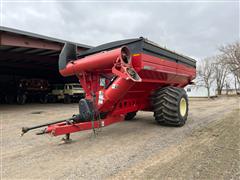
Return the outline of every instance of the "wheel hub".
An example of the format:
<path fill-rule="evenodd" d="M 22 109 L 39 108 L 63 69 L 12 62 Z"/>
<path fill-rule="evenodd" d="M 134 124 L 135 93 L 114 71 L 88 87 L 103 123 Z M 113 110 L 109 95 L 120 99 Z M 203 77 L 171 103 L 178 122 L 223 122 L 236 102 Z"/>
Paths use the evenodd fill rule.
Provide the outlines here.
<path fill-rule="evenodd" d="M 181 98 L 180 103 L 180 113 L 183 118 L 186 114 L 187 108 L 187 104 L 185 98 Z"/>

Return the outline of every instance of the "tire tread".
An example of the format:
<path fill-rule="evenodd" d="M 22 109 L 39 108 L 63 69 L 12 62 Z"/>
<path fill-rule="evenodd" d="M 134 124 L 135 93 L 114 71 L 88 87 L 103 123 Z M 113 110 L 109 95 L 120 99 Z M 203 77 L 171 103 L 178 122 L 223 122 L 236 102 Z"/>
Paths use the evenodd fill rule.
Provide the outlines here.
<path fill-rule="evenodd" d="M 182 118 L 179 117 L 179 110 L 178 103 L 179 99 L 184 96 L 187 97 L 184 89 L 175 87 L 165 87 L 156 91 L 152 97 L 152 105 L 153 107 L 155 120 L 160 124 L 162 125 L 181 126 L 185 124 L 186 119 Z M 187 98 L 186 98 L 187 102 L 187 113 L 188 111 L 188 102 Z"/>

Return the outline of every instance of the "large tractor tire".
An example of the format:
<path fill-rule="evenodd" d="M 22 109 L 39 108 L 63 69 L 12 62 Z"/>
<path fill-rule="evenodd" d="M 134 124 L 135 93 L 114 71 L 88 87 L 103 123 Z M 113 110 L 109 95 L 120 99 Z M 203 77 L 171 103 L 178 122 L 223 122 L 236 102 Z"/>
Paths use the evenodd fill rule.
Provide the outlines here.
<path fill-rule="evenodd" d="M 155 92 L 152 101 L 152 103 L 154 111 L 154 115 L 155 119 L 158 123 L 162 125 L 179 126 L 179 127 L 184 125 L 187 119 L 188 113 L 188 98 L 186 93 L 184 89 L 175 87 L 165 87 L 160 89 Z"/>
<path fill-rule="evenodd" d="M 18 94 L 16 100 L 17 100 L 17 104 L 21 105 L 25 104 L 27 100 L 27 96 L 24 94 Z"/>
<path fill-rule="evenodd" d="M 125 115 L 125 120 L 131 120 L 136 116 L 137 112 L 138 111 L 133 111 L 135 112 L 130 112 Z"/>

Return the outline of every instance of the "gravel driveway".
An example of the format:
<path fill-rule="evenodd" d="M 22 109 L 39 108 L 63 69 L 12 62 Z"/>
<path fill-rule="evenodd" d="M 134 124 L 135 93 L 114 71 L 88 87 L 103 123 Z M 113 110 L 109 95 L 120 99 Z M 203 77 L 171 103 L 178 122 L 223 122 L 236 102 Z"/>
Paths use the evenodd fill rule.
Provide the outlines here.
<path fill-rule="evenodd" d="M 21 106 L 13 105 L 6 106 L 0 105 L 0 116 L 2 127 L 1 149 L 2 171 L 2 179 L 73 179 L 128 179 L 131 177 L 135 179 L 157 179 L 167 177 L 175 177 L 187 179 L 197 178 L 218 179 L 218 177 L 229 177 L 233 174 L 233 178 L 239 177 L 239 142 L 240 116 L 239 112 L 240 104 L 240 97 L 223 97 L 212 100 L 190 100 L 189 118 L 185 126 L 180 128 L 168 127 L 159 126 L 153 119 L 152 113 L 146 112 L 139 112 L 134 120 L 114 124 L 104 128 L 95 138 L 91 130 L 72 134 L 73 143 L 65 144 L 61 143 L 61 137 L 51 137 L 48 135 L 36 136 L 31 132 L 20 138 L 20 130 L 22 126 L 29 126 L 65 118 L 77 112 L 77 104 L 63 105 L 65 104 L 46 104 L 48 105 L 34 104 Z M 233 163 L 220 169 L 226 169 L 226 173 L 220 174 L 214 174 L 214 169 L 206 175 L 205 170 L 213 160 L 207 156 L 208 152 L 221 164 L 234 159 Z M 226 150 L 223 154 L 221 148 L 217 151 L 211 152 L 210 146 L 219 140 L 219 144 L 223 142 L 228 144 L 229 140 L 224 139 L 228 133 L 224 132 L 226 135 L 222 137 L 221 133 L 225 128 L 234 133 L 231 134 L 232 140 L 230 145 L 233 152 Z M 218 158 L 218 155 L 222 157 L 226 154 L 227 158 Z M 210 133 L 210 131 L 218 134 L 215 136 Z M 222 142 L 217 138 L 223 138 Z M 231 123 L 233 126 L 226 126 Z"/>

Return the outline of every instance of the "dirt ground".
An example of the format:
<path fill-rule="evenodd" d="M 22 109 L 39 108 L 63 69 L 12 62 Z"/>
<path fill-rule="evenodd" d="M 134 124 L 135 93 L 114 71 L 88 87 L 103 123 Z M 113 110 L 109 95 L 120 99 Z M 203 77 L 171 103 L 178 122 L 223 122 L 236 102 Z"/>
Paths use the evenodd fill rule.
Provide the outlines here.
<path fill-rule="evenodd" d="M 95 138 L 91 130 L 72 134 L 73 143 L 67 144 L 63 144 L 60 137 L 51 137 L 48 135 L 36 136 L 31 132 L 20 138 L 20 130 L 22 126 L 29 126 L 69 117 L 72 114 L 78 112 L 77 104 L 63 105 L 65 104 L 51 104 L 43 105 L 35 104 L 20 106 L 15 105 L 7 106 L 0 105 L 1 135 L 1 179 L 117 179 L 240 179 L 240 97 L 223 97 L 212 100 L 201 99 L 199 100 L 190 100 L 189 118 L 185 126 L 180 128 L 168 127 L 159 126 L 153 119 L 152 113 L 144 112 L 139 112 L 136 118 L 132 121 L 120 122 L 104 128 Z"/>

